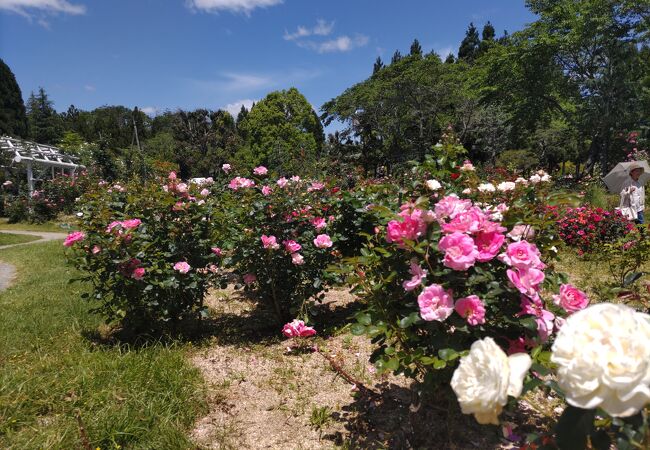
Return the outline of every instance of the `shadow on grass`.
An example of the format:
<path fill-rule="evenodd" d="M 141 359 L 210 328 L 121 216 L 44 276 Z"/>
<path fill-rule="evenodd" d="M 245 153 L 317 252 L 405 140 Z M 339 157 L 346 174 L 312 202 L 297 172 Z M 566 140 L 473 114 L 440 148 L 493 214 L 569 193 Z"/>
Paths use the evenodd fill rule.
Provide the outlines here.
<path fill-rule="evenodd" d="M 391 383 L 382 383 L 374 386 L 374 390 L 379 395 L 358 395 L 352 403 L 343 407 L 341 413 L 333 413 L 333 419 L 343 423 L 347 432 L 344 436 L 341 432 L 322 436 L 338 445 L 343 445 L 347 448 L 372 449 L 398 449 L 431 448 L 460 449 L 492 448 L 499 443 L 496 432 L 490 432 L 478 426 L 471 416 L 462 414 L 449 388 L 439 390 L 437 398 L 428 396 L 420 400 L 417 394 L 418 389 L 415 383 L 409 387 L 401 386 Z"/>
<path fill-rule="evenodd" d="M 81 335 L 94 346 L 103 347 L 116 347 L 141 348 L 160 343 L 169 345 L 183 343 L 203 344 L 216 342 L 220 345 L 249 346 L 274 344 L 284 339 L 281 333 L 282 324 L 279 324 L 272 308 L 249 293 L 241 291 L 236 291 L 211 305 L 210 316 L 206 318 L 189 318 L 184 320 L 155 327 L 141 328 L 109 326 L 105 325 L 95 328 L 82 330 Z M 363 307 L 358 301 L 343 302 L 327 301 L 312 308 L 314 326 L 318 329 L 318 334 L 324 338 L 332 337 L 353 320 L 354 315 Z"/>

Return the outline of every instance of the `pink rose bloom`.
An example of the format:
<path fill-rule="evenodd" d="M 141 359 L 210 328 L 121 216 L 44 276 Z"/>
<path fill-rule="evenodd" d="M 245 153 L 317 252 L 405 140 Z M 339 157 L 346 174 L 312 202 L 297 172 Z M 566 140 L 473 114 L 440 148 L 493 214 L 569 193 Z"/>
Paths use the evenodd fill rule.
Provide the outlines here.
<path fill-rule="evenodd" d="M 174 269 L 175 270 L 183 274 L 185 274 L 189 272 L 191 268 L 191 267 L 187 262 L 183 261 L 178 261 L 180 262 L 175 263 L 173 267 Z"/>
<path fill-rule="evenodd" d="M 477 233 L 482 227 L 482 223 L 486 220 L 485 215 L 479 208 L 473 207 L 465 211 L 460 212 L 449 222 L 442 225 L 442 228 L 445 233 L 452 233 L 456 232 L 463 233 Z"/>
<path fill-rule="evenodd" d="M 535 235 L 535 231 L 530 225 L 520 224 L 514 226 L 512 230 L 506 235 L 514 241 L 519 241 L 523 239 L 532 239 Z"/>
<path fill-rule="evenodd" d="M 411 214 L 407 211 L 403 211 L 399 214 L 403 219 L 402 221 L 394 220 L 390 221 L 387 225 L 387 242 L 391 243 L 396 242 L 400 248 L 404 246 L 404 240 L 414 241 L 426 233 L 427 224 L 422 218 L 422 211 L 416 208 Z"/>
<path fill-rule="evenodd" d="M 262 235 L 261 238 L 262 243 L 264 248 L 266 249 L 270 249 L 274 250 L 278 249 L 280 245 L 277 242 L 277 241 L 276 237 L 272 235 L 270 236 Z"/>
<path fill-rule="evenodd" d="M 566 319 L 559 317 L 556 316 L 554 322 L 554 326 L 557 331 L 558 331 L 563 327 L 566 322 Z"/>
<path fill-rule="evenodd" d="M 180 184 L 176 185 L 176 191 L 180 193 L 186 193 L 188 190 L 188 185 L 185 183 L 178 183 Z"/>
<path fill-rule="evenodd" d="M 445 253 L 443 265 L 454 270 L 464 271 L 473 266 L 479 254 L 477 247 L 471 237 L 464 234 L 456 232 L 446 236 L 441 239 L 438 245 L 439 250 Z"/>
<path fill-rule="evenodd" d="M 483 303 L 477 295 L 470 295 L 470 296 L 456 300 L 455 309 L 459 315 L 467 320 L 468 324 L 474 326 L 485 323 L 485 308 Z"/>
<path fill-rule="evenodd" d="M 298 320 L 296 319 L 289 323 L 285 324 L 282 330 L 283 335 L 288 338 L 301 337 L 307 337 L 315 335 L 316 331 L 312 327 L 306 326 L 302 320 Z"/>
<path fill-rule="evenodd" d="M 290 253 L 294 253 L 300 251 L 302 247 L 301 246 L 300 244 L 293 240 L 284 240 L 283 243 L 287 252 Z"/>
<path fill-rule="evenodd" d="M 266 196 L 270 195 L 272 191 L 270 187 L 268 186 L 263 186 L 261 190 L 262 194 L 265 196 Z"/>
<path fill-rule="evenodd" d="M 304 263 L 304 258 L 301 254 L 297 253 L 293 253 L 291 254 L 292 262 L 295 265 L 303 265 Z"/>
<path fill-rule="evenodd" d="M 121 222 L 121 226 L 126 229 L 133 229 L 138 227 L 142 224 L 141 220 L 136 218 L 137 219 L 129 219 Z"/>
<path fill-rule="evenodd" d="M 201 196 L 206 197 L 210 194 L 210 191 L 207 189 L 205 188 L 201 190 L 200 193 Z"/>
<path fill-rule="evenodd" d="M 277 180 L 277 185 L 282 188 L 283 188 L 288 184 L 288 180 L 284 177 L 281 178 Z"/>
<path fill-rule="evenodd" d="M 559 295 L 553 295 L 553 302 L 564 309 L 568 313 L 572 313 L 584 309 L 589 303 L 586 293 L 578 289 L 574 286 L 570 284 L 562 284 L 560 288 Z"/>
<path fill-rule="evenodd" d="M 256 275 L 255 275 L 251 273 L 245 273 L 247 274 L 243 275 L 243 282 L 248 285 L 252 284 L 253 283 L 257 280 Z"/>
<path fill-rule="evenodd" d="M 255 182 L 249 179 L 240 177 L 235 177 L 235 178 L 231 180 L 228 186 L 229 188 L 233 190 L 237 190 L 243 188 L 249 188 L 255 186 Z"/>
<path fill-rule="evenodd" d="M 226 163 L 222 165 L 222 170 L 226 173 L 230 172 L 231 170 L 231 165 Z"/>
<path fill-rule="evenodd" d="M 168 179 L 171 180 L 175 180 L 177 179 L 177 175 L 175 171 L 171 171 L 168 176 Z"/>
<path fill-rule="evenodd" d="M 327 222 L 324 218 L 320 217 L 316 217 L 316 218 L 311 219 L 310 223 L 314 226 L 317 231 L 319 231 L 324 228 L 327 227 Z"/>
<path fill-rule="evenodd" d="M 499 255 L 499 259 L 509 265 L 518 268 L 522 268 L 526 269 L 531 267 L 539 269 L 543 269 L 545 266 L 541 261 L 540 256 L 540 252 L 534 244 L 531 244 L 524 240 L 512 243 L 508 245 L 506 252 Z"/>
<path fill-rule="evenodd" d="M 529 268 L 527 269 L 517 269 L 513 270 L 509 269 L 507 271 L 507 276 L 511 282 L 520 293 L 525 294 L 532 297 L 536 297 L 540 285 L 543 281 L 545 277 L 544 273 L 540 270 L 533 268 Z"/>
<path fill-rule="evenodd" d="M 222 254 L 222 249 L 218 247 L 214 247 L 212 248 L 211 249 L 212 253 L 216 254 L 214 255 L 221 256 Z"/>
<path fill-rule="evenodd" d="M 333 244 L 330 238 L 327 234 L 319 234 L 313 241 L 314 245 L 318 248 L 322 249 L 332 247 Z"/>
<path fill-rule="evenodd" d="M 97 253 L 101 252 L 101 247 L 97 245 L 94 245 L 91 251 L 94 254 L 99 254 Z"/>
<path fill-rule="evenodd" d="M 302 179 L 299 176 L 295 175 L 290 178 L 292 182 L 296 182 L 296 183 L 300 181 Z"/>
<path fill-rule="evenodd" d="M 145 269 L 141 267 L 139 267 L 135 269 L 132 274 L 132 278 L 137 279 L 135 280 L 140 280 L 144 277 L 145 273 Z"/>
<path fill-rule="evenodd" d="M 308 191 L 318 191 L 324 189 L 325 185 L 323 183 L 319 182 L 312 182 L 310 188 L 309 186 Z"/>
<path fill-rule="evenodd" d="M 480 232 L 475 236 L 474 241 L 479 253 L 477 260 L 480 262 L 486 262 L 491 260 L 497 256 L 505 240 L 505 236 L 497 232 Z"/>
<path fill-rule="evenodd" d="M 437 284 L 433 284 L 425 288 L 418 297 L 418 301 L 421 317 L 426 321 L 431 321 L 435 320 L 441 322 L 447 319 L 451 315 L 454 310 L 454 305 L 450 290 L 446 292 L 443 287 Z"/>
<path fill-rule="evenodd" d="M 254 174 L 260 176 L 265 175 L 268 173 L 268 169 L 266 167 L 262 166 L 259 166 L 255 168 L 254 167 L 253 172 Z"/>
<path fill-rule="evenodd" d="M 409 271 L 412 276 L 411 280 L 405 280 L 402 285 L 406 291 L 411 291 L 421 285 L 423 280 L 426 279 L 427 271 L 421 268 L 417 261 L 418 260 L 412 260 L 410 264 L 410 269 Z"/>
<path fill-rule="evenodd" d="M 554 330 L 554 322 L 555 316 L 552 312 L 542 309 L 540 315 L 536 318 L 538 334 L 542 342 L 546 342 Z"/>
<path fill-rule="evenodd" d="M 106 231 L 108 233 L 118 226 L 122 226 L 122 223 L 119 221 L 113 221 L 107 226 Z"/>
<path fill-rule="evenodd" d="M 76 231 L 71 233 L 67 235 L 63 244 L 64 246 L 69 247 L 70 247 L 76 242 L 82 241 L 85 237 L 85 233 L 80 231 Z"/>
<path fill-rule="evenodd" d="M 462 200 L 452 194 L 441 199 L 435 206 L 435 213 L 439 220 L 442 220 L 446 218 L 453 219 L 459 214 L 469 209 L 472 205 L 471 200 Z"/>

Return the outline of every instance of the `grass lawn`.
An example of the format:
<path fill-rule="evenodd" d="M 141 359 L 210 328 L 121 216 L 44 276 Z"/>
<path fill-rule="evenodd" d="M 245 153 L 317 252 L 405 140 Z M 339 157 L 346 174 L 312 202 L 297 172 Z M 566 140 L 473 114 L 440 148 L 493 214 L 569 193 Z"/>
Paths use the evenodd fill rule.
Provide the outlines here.
<path fill-rule="evenodd" d="M 54 221 L 46 222 L 41 224 L 19 223 L 9 224 L 7 218 L 0 218 L 0 229 L 5 230 L 17 230 L 34 231 L 57 232 L 65 232 L 75 228 L 74 216 L 66 216 Z"/>
<path fill-rule="evenodd" d="M 29 242 L 40 239 L 38 237 L 34 236 L 23 235 L 15 234 L 4 233 L 0 233 L 0 246 L 7 245 L 17 244 Z"/>
<path fill-rule="evenodd" d="M 196 448 L 186 437 L 196 418 L 205 411 L 203 382 L 199 373 L 186 359 L 190 344 L 154 344 L 136 349 L 123 345 L 100 345 L 84 337 L 97 330 L 102 320 L 88 312 L 89 306 L 79 297 L 84 288 L 79 283 L 67 284 L 76 272 L 65 264 L 64 250 L 59 241 L 4 250 L 1 259 L 16 266 L 18 274 L 14 286 L 0 294 L 0 428 L 0 448 L 82 448 L 87 444 L 92 448 L 110 449 L 117 448 L 173 449 Z M 77 417 L 81 418 L 88 440 L 83 442 Z"/>

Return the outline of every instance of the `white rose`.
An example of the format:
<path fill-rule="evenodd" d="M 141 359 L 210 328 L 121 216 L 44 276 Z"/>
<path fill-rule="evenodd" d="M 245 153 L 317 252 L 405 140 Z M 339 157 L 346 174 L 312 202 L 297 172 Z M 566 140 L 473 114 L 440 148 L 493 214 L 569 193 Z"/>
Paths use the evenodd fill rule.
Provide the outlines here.
<path fill-rule="evenodd" d="M 541 176 L 537 174 L 535 174 L 530 177 L 530 182 L 534 184 L 541 182 Z"/>
<path fill-rule="evenodd" d="M 504 192 L 513 190 L 516 188 L 516 184 L 514 182 L 510 182 L 506 181 L 498 184 L 497 187 L 498 190 Z"/>
<path fill-rule="evenodd" d="M 482 183 L 484 184 L 480 184 L 477 189 L 481 192 L 495 192 L 495 186 L 491 183 Z"/>
<path fill-rule="evenodd" d="M 518 177 L 515 181 L 515 183 L 519 183 L 525 185 L 529 184 L 528 183 L 528 180 L 522 177 Z"/>
<path fill-rule="evenodd" d="M 545 174 L 541 176 L 541 181 L 544 182 L 549 182 L 551 179 L 550 175 L 546 174 Z"/>
<path fill-rule="evenodd" d="M 516 397 L 520 395 L 523 387 L 523 380 L 532 362 L 530 356 L 524 353 L 514 354 L 508 357 L 492 338 L 488 337 L 473 343 L 467 356 L 463 357 L 451 380 L 451 386 L 457 397 L 463 414 L 473 414 L 478 422 L 482 424 L 499 424 L 498 417 L 506 403 L 509 395 Z"/>
<path fill-rule="evenodd" d="M 565 393 L 567 402 L 572 405 L 584 409 L 592 409 L 600 407 L 613 417 L 628 417 L 634 415 L 650 402 L 650 315 L 640 313 L 627 306 L 607 303 L 601 303 L 589 307 L 570 316 L 560 330 L 552 349 L 551 361 L 558 365 L 557 377 L 558 383 Z"/>
<path fill-rule="evenodd" d="M 442 188 L 442 186 L 437 180 L 433 179 L 426 181 L 426 184 L 429 190 L 434 191 L 438 190 Z"/>
<path fill-rule="evenodd" d="M 472 192 L 471 188 L 466 188 L 461 192 L 466 195 L 472 194 L 470 193 Z"/>

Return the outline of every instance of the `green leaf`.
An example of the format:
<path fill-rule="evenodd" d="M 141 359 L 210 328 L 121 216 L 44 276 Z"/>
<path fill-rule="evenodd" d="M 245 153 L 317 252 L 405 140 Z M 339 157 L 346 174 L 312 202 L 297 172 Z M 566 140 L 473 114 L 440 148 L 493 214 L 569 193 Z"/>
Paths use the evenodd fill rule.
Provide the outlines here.
<path fill-rule="evenodd" d="M 365 334 L 366 332 L 366 326 L 363 325 L 359 323 L 356 323 L 352 325 L 350 329 L 352 334 L 356 336 L 360 336 Z"/>
<path fill-rule="evenodd" d="M 372 323 L 372 319 L 369 313 L 360 313 L 356 315 L 356 320 L 361 324 L 366 326 L 371 324 Z"/>
<path fill-rule="evenodd" d="M 561 450 L 581 450 L 586 449 L 588 438 L 593 429 L 593 421 L 595 417 L 595 410 L 585 410 L 571 406 L 567 406 L 559 420 L 556 426 L 557 444 Z"/>
<path fill-rule="evenodd" d="M 449 348 L 444 348 L 446 349 L 440 349 L 438 352 L 438 356 L 442 359 L 446 361 L 450 361 L 455 359 L 458 358 L 459 354 L 453 349 Z"/>

